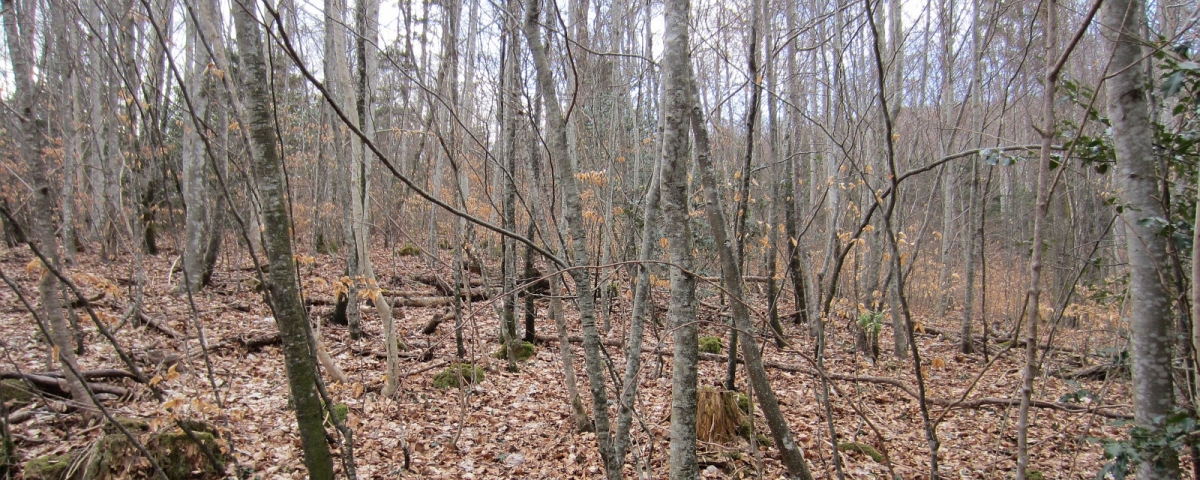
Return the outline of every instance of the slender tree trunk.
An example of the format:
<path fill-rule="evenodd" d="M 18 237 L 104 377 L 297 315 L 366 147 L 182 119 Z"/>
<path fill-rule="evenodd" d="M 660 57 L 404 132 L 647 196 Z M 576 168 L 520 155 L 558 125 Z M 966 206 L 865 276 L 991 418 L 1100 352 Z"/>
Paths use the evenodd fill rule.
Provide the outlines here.
<path fill-rule="evenodd" d="M 1105 3 L 1104 32 L 1112 43 L 1112 61 L 1108 71 L 1115 72 L 1107 83 L 1109 108 L 1122 200 L 1125 207 L 1121 215 L 1126 231 L 1126 243 L 1130 272 L 1130 304 L 1128 312 L 1131 334 L 1134 409 L 1136 424 L 1157 432 L 1174 407 L 1172 357 L 1171 298 L 1162 279 L 1166 264 L 1166 238 L 1156 220 L 1165 217 L 1158 195 L 1160 178 L 1157 172 L 1147 95 L 1141 64 L 1146 60 L 1143 33 L 1146 20 L 1145 5 L 1142 0 L 1112 0 Z M 1175 451 L 1168 449 L 1139 466 L 1140 479 L 1180 479 L 1179 463 Z"/>
<path fill-rule="evenodd" d="M 672 0 L 665 3 L 665 26 L 663 98 L 664 131 L 663 135 L 662 180 L 663 221 L 671 263 L 670 276 L 671 294 L 668 309 L 668 322 L 673 331 L 674 346 L 670 422 L 670 479 L 677 480 L 697 478 L 696 430 L 698 395 L 698 346 L 695 297 L 696 279 L 691 275 L 693 242 L 690 224 L 687 177 L 689 160 L 688 135 L 691 106 L 689 32 L 690 2 L 686 0 Z M 725 277 L 724 283 L 741 283 L 740 277 Z M 726 224 L 722 218 L 713 228 L 724 230 Z M 731 342 L 736 342 L 736 330 L 731 330 Z M 737 357 L 731 346 L 730 359 Z M 736 304 L 740 297 L 730 298 Z"/>
<path fill-rule="evenodd" d="M 549 152 L 556 164 L 557 182 L 563 194 L 562 208 L 570 244 L 572 264 L 578 266 L 586 264 L 588 258 L 586 236 L 583 219 L 580 190 L 567 146 L 567 128 L 557 95 L 551 69 L 539 29 L 539 22 L 541 5 L 539 0 L 527 0 L 523 33 L 531 49 L 547 121 L 547 143 Z M 593 401 L 592 406 L 599 449 L 608 478 L 615 479 L 621 476 L 612 448 L 607 398 L 600 347 L 600 338 L 596 323 L 591 272 L 585 268 L 577 268 L 571 273 L 576 285 L 577 306 L 581 318 L 586 369 Z"/>
<path fill-rule="evenodd" d="M 753 326 L 750 320 L 748 308 L 742 301 L 744 299 L 740 269 L 738 269 L 732 246 L 724 229 L 725 222 L 719 199 L 714 168 L 712 163 L 705 119 L 699 101 L 693 74 L 689 63 L 688 73 L 692 99 L 691 126 L 697 150 L 696 158 L 705 192 L 705 210 L 719 254 L 724 283 L 730 292 L 735 328 L 744 332 L 753 332 Z M 751 386 L 763 412 L 775 443 L 781 452 L 789 477 L 807 480 L 812 478 L 802 451 L 792 437 L 764 368 L 759 347 L 753 336 L 749 336 L 740 344 Z"/>
<path fill-rule="evenodd" d="M 1043 4 L 1045 11 L 1045 57 L 1047 64 L 1043 96 L 1042 142 L 1037 177 L 1036 205 L 1034 215 L 1034 231 L 1031 248 L 1029 287 L 1026 297 L 1025 315 L 1026 323 L 1025 337 L 1026 347 L 1025 363 L 1022 374 L 1021 402 L 1018 413 L 1018 462 L 1016 474 L 1017 480 L 1025 480 L 1029 465 L 1028 437 L 1029 425 L 1029 407 L 1033 390 L 1038 348 L 1038 328 L 1040 321 L 1041 272 L 1043 267 L 1043 244 L 1050 198 L 1050 172 L 1051 150 L 1056 122 L 1054 109 L 1056 80 L 1052 73 L 1057 54 L 1055 38 L 1057 29 L 1056 0 L 1051 0 Z"/>
<path fill-rule="evenodd" d="M 505 48 L 502 65 L 502 93 L 498 107 L 498 119 L 502 129 L 499 140 L 501 147 L 499 158 L 503 159 L 504 166 L 501 178 L 497 179 L 502 185 L 502 224 L 505 229 L 515 232 L 516 200 L 516 188 L 515 184 L 517 145 L 516 139 L 517 121 L 517 113 L 520 93 L 518 89 L 519 50 L 518 37 L 519 25 L 517 20 L 520 9 L 520 0 L 508 0 L 507 8 L 510 14 L 506 16 L 504 36 L 504 44 Z M 514 356 L 517 335 L 516 314 L 516 295 L 513 293 L 504 295 L 502 310 L 502 327 L 510 358 Z M 502 241 L 502 292 L 512 292 L 515 285 L 516 265 L 516 245 L 513 239 L 505 237 Z"/>
<path fill-rule="evenodd" d="M 754 1 L 753 6 L 752 21 L 748 41 L 748 73 L 751 79 L 750 97 L 745 120 L 746 132 L 746 148 L 741 169 L 737 177 L 739 181 L 739 188 L 735 197 L 737 209 L 734 213 L 734 237 L 736 244 L 736 256 L 739 270 L 745 270 L 745 252 L 746 232 L 751 184 L 750 179 L 754 157 L 755 131 L 758 124 L 759 99 L 762 86 L 758 70 L 758 52 L 761 11 L 758 1 Z M 724 388 L 733 391 L 735 386 L 738 331 L 731 325 L 729 339 L 729 351 Z"/>
<path fill-rule="evenodd" d="M 641 242 L 638 252 L 637 274 L 635 282 L 628 343 L 626 350 L 626 366 L 620 400 L 617 428 L 614 437 L 614 453 L 622 464 L 629 442 L 630 429 L 633 417 L 633 403 L 637 395 L 638 377 L 640 373 L 641 351 L 643 339 L 645 320 L 651 307 L 650 294 L 650 265 L 646 262 L 650 260 L 658 230 L 657 226 L 661 217 L 661 174 L 662 162 L 657 160 L 652 168 L 652 175 L 644 204 L 643 229 Z"/>
<path fill-rule="evenodd" d="M 973 162 L 969 168 L 970 193 L 966 211 L 968 219 L 968 226 L 964 233 L 964 263 L 965 267 L 963 316 L 961 320 L 960 343 L 960 351 L 964 354 L 971 354 L 975 352 L 973 340 L 973 326 L 976 264 L 975 259 L 975 247 L 977 240 L 978 221 L 977 206 L 979 195 L 979 175 L 977 162 Z"/>
<path fill-rule="evenodd" d="M 310 479 L 333 479 L 333 463 L 324 428 L 323 410 L 316 386 L 317 378 L 316 360 L 310 348 L 304 309 L 299 293 L 291 240 L 291 222 L 288 215 L 282 162 L 277 153 L 274 119 L 268 90 L 269 76 L 262 54 L 261 35 L 253 3 L 234 5 L 233 12 L 241 54 L 241 86 L 246 95 L 253 149 L 253 167 L 259 186 L 264 227 L 264 245 L 269 261 L 271 306 L 281 333 L 289 386 L 295 409 L 304 456 L 304 461 Z"/>
<path fill-rule="evenodd" d="M 33 47 L 34 2 L 17 3 L 13 0 L 2 0 L 0 6 L 15 87 L 13 94 L 15 115 L 9 117 L 19 136 L 18 152 L 22 163 L 29 166 L 29 176 L 34 196 L 34 210 L 40 213 L 33 216 L 31 241 L 36 243 L 55 268 L 60 268 L 54 221 L 54 193 L 49 182 L 49 161 L 42 153 L 46 134 L 39 125 L 41 115 L 37 102 L 39 86 L 34 83 L 33 63 L 30 57 Z M 39 292 L 43 314 L 49 324 L 52 348 L 51 357 L 61 363 L 72 399 L 79 406 L 91 405 L 81 379 L 69 372 L 78 371 L 69 324 L 63 314 L 63 306 L 58 279 L 44 267 L 39 282 Z"/>
<path fill-rule="evenodd" d="M 207 242 L 205 235 L 209 229 L 207 178 L 209 160 L 206 154 L 205 143 L 208 137 L 207 124 L 211 124 L 209 110 L 212 76 L 209 72 L 209 65 L 214 63 L 206 49 L 200 23 L 192 20 L 203 14 L 197 14 L 186 22 L 187 39 L 186 82 L 192 110 L 185 118 L 182 145 L 183 196 L 185 207 L 185 225 L 183 263 L 184 275 L 180 290 L 196 291 L 203 287 L 204 253 Z M 198 4 L 189 8 L 204 8 Z"/>

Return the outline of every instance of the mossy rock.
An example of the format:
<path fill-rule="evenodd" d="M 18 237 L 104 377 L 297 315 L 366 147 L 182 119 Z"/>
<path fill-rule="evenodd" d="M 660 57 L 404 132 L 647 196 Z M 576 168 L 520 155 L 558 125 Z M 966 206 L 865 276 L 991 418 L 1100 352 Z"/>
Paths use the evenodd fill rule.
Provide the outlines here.
<path fill-rule="evenodd" d="M 515 356 L 518 361 L 524 361 L 534 356 L 536 350 L 536 346 L 529 342 L 522 341 L 518 345 Z M 498 359 L 507 359 L 508 355 L 507 344 L 502 343 L 499 349 L 495 352 L 494 357 Z"/>
<path fill-rule="evenodd" d="M 22 380 L 18 379 L 5 379 L 0 382 L 0 401 L 6 402 L 13 401 L 19 404 L 25 404 L 33 401 L 35 395 L 30 389 L 29 385 Z"/>
<path fill-rule="evenodd" d="M 483 369 L 468 363 L 453 363 L 443 371 L 435 375 L 433 385 L 438 388 L 458 388 L 462 386 L 459 380 L 461 378 L 470 385 L 482 381 L 485 377 Z"/>
<path fill-rule="evenodd" d="M 135 435 L 149 431 L 150 427 L 149 423 L 141 419 L 126 417 L 115 417 L 116 422 Z M 103 430 L 107 434 L 123 435 L 118 427 L 112 423 L 105 423 Z M 184 424 L 194 430 L 204 430 L 208 428 L 201 422 L 188 422 Z M 197 423 L 201 427 L 196 427 Z"/>
<path fill-rule="evenodd" d="M 866 455 L 876 462 L 878 463 L 882 463 L 884 459 L 883 455 L 870 445 L 865 443 L 855 442 L 845 442 L 838 445 L 839 450 L 847 452 L 858 452 Z"/>
<path fill-rule="evenodd" d="M 1045 475 L 1041 472 L 1037 470 L 1027 470 L 1027 476 L 1028 480 L 1045 480 Z"/>
<path fill-rule="evenodd" d="M 421 249 L 415 245 L 407 243 L 397 251 L 398 256 L 416 256 L 421 253 Z"/>
<path fill-rule="evenodd" d="M 26 461 L 23 467 L 23 474 L 25 479 L 48 480 L 57 480 L 62 479 L 69 469 L 71 465 L 74 455 L 67 453 L 62 454 L 42 456 Z"/>
<path fill-rule="evenodd" d="M 170 479 L 217 478 L 223 478 L 223 472 L 216 472 L 201 447 L 177 427 L 157 436 L 150 444 L 149 447 L 166 474 Z M 218 446 L 216 435 L 211 431 L 195 429 L 193 433 L 198 440 L 215 454 L 222 463 L 228 462 L 227 457 Z"/>
<path fill-rule="evenodd" d="M 106 433 L 86 447 L 62 455 L 41 457 L 26 462 L 24 466 L 25 478 L 44 480 L 64 480 L 69 472 L 73 472 L 69 478 L 83 480 L 125 478 L 154 478 L 152 465 L 140 453 L 127 437 L 110 423 L 105 428 Z M 172 427 L 160 433 L 150 433 L 148 423 L 137 419 L 117 419 L 120 423 L 146 447 L 170 480 L 217 479 L 224 478 L 224 472 L 216 471 L 200 446 L 178 427 Z M 228 463 L 228 455 L 221 450 L 214 430 L 204 422 L 184 422 L 199 442 L 214 453 L 220 462 Z M 70 468 L 72 464 L 77 465 L 74 469 Z"/>
<path fill-rule="evenodd" d="M 712 336 L 704 336 L 699 338 L 698 345 L 699 351 L 703 353 L 717 354 L 721 353 L 722 347 L 721 341 L 718 337 Z"/>

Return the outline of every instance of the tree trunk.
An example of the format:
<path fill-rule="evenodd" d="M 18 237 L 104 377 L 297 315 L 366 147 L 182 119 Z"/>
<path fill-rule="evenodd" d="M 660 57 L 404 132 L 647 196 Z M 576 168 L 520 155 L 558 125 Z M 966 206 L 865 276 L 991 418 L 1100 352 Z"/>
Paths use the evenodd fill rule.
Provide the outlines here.
<path fill-rule="evenodd" d="M 587 240 L 582 211 L 580 190 L 567 146 L 567 127 L 555 89 L 555 83 L 539 29 L 539 22 L 541 5 L 539 0 L 527 0 L 526 5 L 524 34 L 532 52 L 547 123 L 547 143 L 550 154 L 556 164 L 557 181 L 563 196 L 562 207 L 571 251 L 570 262 L 579 267 L 587 262 Z M 577 307 L 580 314 L 584 338 L 585 365 L 593 401 L 592 405 L 598 444 L 608 478 L 615 479 L 621 477 L 621 471 L 615 468 L 616 461 L 612 448 L 606 389 L 603 371 L 603 360 L 600 350 L 600 338 L 596 324 L 594 298 L 592 294 L 592 276 L 587 268 L 572 269 L 577 295 Z"/>
<path fill-rule="evenodd" d="M 33 64 L 28 56 L 32 52 L 33 36 L 32 23 L 34 15 L 32 2 L 18 3 L 12 0 L 4 0 L 0 5 L 15 87 L 14 96 L 15 123 L 18 128 L 19 142 L 18 152 L 22 163 L 29 166 L 29 175 L 34 196 L 34 210 L 40 213 L 33 216 L 31 239 L 56 268 L 62 268 L 58 261 L 58 250 L 54 221 L 54 193 L 49 183 L 49 161 L 42 153 L 45 146 L 45 133 L 39 125 L 41 118 L 36 100 L 39 94 L 33 75 Z M 53 350 L 51 357 L 56 359 L 62 366 L 73 401 L 80 406 L 88 406 L 90 401 L 82 381 L 70 372 L 78 371 L 70 328 L 64 315 L 59 280 L 44 267 L 39 283 L 42 312 L 50 327 L 50 339 Z"/>
<path fill-rule="evenodd" d="M 1050 198 L 1050 172 L 1051 150 L 1055 127 L 1054 109 L 1056 80 L 1051 71 L 1057 56 L 1054 40 L 1057 28 L 1056 0 L 1052 0 L 1043 4 L 1045 11 L 1045 57 L 1047 65 L 1043 94 L 1042 145 L 1037 173 L 1036 198 L 1029 276 L 1029 289 L 1026 295 L 1025 318 L 1027 326 L 1025 332 L 1026 350 L 1022 374 L 1021 401 L 1018 413 L 1018 464 L 1015 476 L 1017 480 L 1025 480 L 1029 464 L 1028 440 L 1029 422 L 1029 410 L 1034 382 L 1038 345 L 1038 328 L 1040 321 L 1041 274 L 1043 266 L 1045 227 Z"/>
<path fill-rule="evenodd" d="M 752 21 L 748 41 L 747 63 L 752 85 L 745 121 L 746 131 L 746 148 L 739 177 L 740 185 L 736 197 L 736 210 L 734 214 L 734 237 L 736 244 L 736 258 L 739 271 L 744 271 L 746 263 L 745 258 L 746 226 L 749 214 L 750 182 L 754 155 L 755 133 L 758 122 L 759 100 L 762 85 L 758 69 L 758 50 L 761 28 L 760 24 L 761 12 L 759 2 L 755 1 L 753 5 Z M 738 341 L 738 329 L 731 325 L 729 339 L 729 353 L 724 384 L 725 390 L 735 390 L 736 366 L 736 353 Z"/>
<path fill-rule="evenodd" d="M 696 448 L 698 361 L 698 346 L 695 296 L 696 280 L 689 272 L 693 267 L 693 248 L 687 179 L 689 167 L 688 122 L 691 109 L 689 31 L 690 2 L 686 0 L 666 1 L 663 96 L 664 131 L 663 135 L 662 182 L 663 223 L 671 262 L 670 277 L 671 294 L 668 309 L 668 324 L 673 330 L 674 347 L 670 420 L 670 478 L 674 480 L 697 478 L 698 472 Z M 740 277 L 730 278 L 724 278 L 725 284 L 742 282 Z M 724 230 L 726 225 L 723 218 L 713 228 Z M 736 340 L 736 330 L 731 330 L 731 342 Z M 731 346 L 730 359 L 737 357 Z M 740 296 L 730 299 L 736 304 Z"/>
<path fill-rule="evenodd" d="M 652 170 L 652 174 L 644 205 L 643 229 L 636 268 L 629 335 L 626 351 L 626 366 L 623 382 L 624 388 L 621 393 L 617 427 L 614 437 L 614 452 L 619 461 L 618 466 L 622 465 L 629 442 L 629 434 L 633 416 L 633 404 L 636 397 L 641 364 L 641 355 L 645 321 L 649 311 L 653 308 L 650 304 L 650 264 L 646 263 L 651 257 L 658 231 L 658 226 L 661 216 L 660 210 L 661 198 L 661 161 L 655 161 Z"/>
<path fill-rule="evenodd" d="M 187 21 L 187 53 L 185 81 L 191 110 L 185 117 L 182 144 L 182 171 L 183 179 L 182 190 L 185 207 L 185 226 L 183 262 L 183 282 L 178 290 L 194 292 L 203 287 L 204 253 L 207 242 L 205 234 L 209 231 L 207 166 L 209 161 L 205 146 L 209 133 L 206 128 L 211 124 L 211 118 L 208 114 L 212 84 L 209 66 L 214 63 L 207 51 L 201 26 L 195 19 L 204 14 L 196 14 Z M 204 8 L 197 5 L 188 8 Z"/>
<path fill-rule="evenodd" d="M 964 230 L 964 263 L 965 267 L 964 286 L 964 300 L 960 334 L 960 351 L 964 354 L 971 354 L 975 352 L 973 340 L 973 326 L 976 264 L 975 259 L 975 246 L 977 241 L 978 221 L 977 206 L 979 194 L 979 181 L 978 162 L 973 162 L 969 168 L 970 193 L 966 209 L 968 227 Z"/>
<path fill-rule="evenodd" d="M 241 86 L 246 96 L 253 150 L 253 170 L 258 181 L 264 227 L 264 245 L 270 265 L 270 297 L 274 314 L 280 330 L 290 391 L 294 403 L 305 463 L 310 479 L 333 479 L 332 457 L 326 439 L 323 410 L 316 386 L 318 380 L 314 355 L 310 349 L 304 309 L 299 293 L 291 240 L 291 225 L 285 201 L 285 181 L 281 160 L 277 153 L 274 119 L 268 90 L 269 75 L 263 58 L 261 36 L 253 5 L 246 5 L 247 9 L 236 5 L 233 9 L 241 55 Z"/>
<path fill-rule="evenodd" d="M 724 229 L 725 222 L 719 199 L 714 167 L 711 161 L 707 130 L 690 62 L 688 68 L 688 87 L 691 91 L 691 129 L 695 137 L 697 165 L 700 172 L 705 193 L 705 210 L 719 254 L 724 283 L 730 294 L 735 329 L 745 332 L 752 332 L 753 328 L 747 307 L 743 302 L 742 276 L 735 257 L 732 246 Z M 764 368 L 759 347 L 753 336 L 749 336 L 741 342 L 742 353 L 751 385 L 765 416 L 773 438 L 781 453 L 790 477 L 807 480 L 812 478 L 803 453 L 792 437 Z M 674 0 L 684 4 L 683 11 L 687 11 L 686 1 Z"/>
<path fill-rule="evenodd" d="M 1109 69 L 1114 74 L 1107 82 L 1109 109 L 1122 203 L 1125 207 L 1121 216 L 1125 224 L 1129 267 L 1130 305 L 1128 311 L 1130 326 L 1131 359 L 1135 420 L 1139 426 L 1158 432 L 1173 408 L 1171 300 L 1160 274 L 1166 267 L 1166 238 L 1158 222 L 1165 217 L 1158 195 L 1159 182 L 1153 145 L 1154 132 L 1150 121 L 1142 65 L 1145 58 L 1143 31 L 1145 27 L 1145 6 L 1142 0 L 1112 0 L 1105 4 L 1104 34 L 1112 43 L 1112 62 Z M 1176 479 L 1181 477 L 1175 450 L 1167 449 L 1138 467 L 1139 477 L 1143 479 Z"/>

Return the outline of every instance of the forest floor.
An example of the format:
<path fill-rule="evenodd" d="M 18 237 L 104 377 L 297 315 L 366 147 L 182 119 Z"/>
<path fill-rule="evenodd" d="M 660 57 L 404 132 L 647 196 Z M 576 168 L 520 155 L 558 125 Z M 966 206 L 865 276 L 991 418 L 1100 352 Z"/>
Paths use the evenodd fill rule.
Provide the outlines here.
<path fill-rule="evenodd" d="M 448 308 L 397 307 L 398 330 L 409 349 L 401 362 L 401 390 L 392 398 L 381 397 L 385 362 L 377 356 L 384 349 L 379 321 L 372 308 L 364 307 L 366 338 L 352 342 L 345 327 L 328 323 L 332 306 L 314 308 L 325 346 L 352 381 L 329 386 L 336 401 L 348 404 L 358 478 L 594 478 L 602 475 L 595 434 L 575 432 L 570 420 L 558 343 L 544 341 L 515 374 L 493 356 L 499 324 L 493 302 L 475 302 L 465 328 L 469 358 L 485 369 L 486 378 L 474 388 L 435 389 L 432 378 L 455 358 L 453 321 L 444 322 L 431 336 L 419 332 L 428 320 Z M 186 295 L 173 294 L 180 273 L 170 273 L 175 254 L 144 258 L 145 279 L 142 312 L 187 337 L 174 340 L 155 328 L 119 321 L 131 308 L 138 260 L 129 255 L 107 263 L 84 253 L 67 271 L 88 295 L 107 293 L 93 304 L 117 331 L 117 340 L 159 378 L 168 398 L 160 403 L 132 380 L 106 381 L 129 389 L 133 397 L 105 401 L 117 416 L 164 420 L 175 418 L 204 420 L 230 433 L 236 465 L 263 479 L 304 478 L 293 412 L 289 408 L 282 355 L 276 344 L 249 351 L 238 340 L 275 333 L 276 325 L 255 286 L 253 268 L 222 262 L 210 287 L 193 296 L 207 343 L 213 378 L 209 378 Z M 1004 403 L 1018 396 L 1024 350 L 989 345 L 994 362 L 984 362 L 982 354 L 958 354 L 956 333 L 959 314 L 937 319 L 916 315 L 923 332 L 917 334 L 931 417 L 937 421 L 940 471 L 945 478 L 1010 478 L 1016 466 L 1018 407 Z M 889 470 L 906 479 L 927 477 L 929 453 L 911 360 L 892 355 L 890 319 L 883 322 L 880 359 L 873 363 L 854 349 L 855 319 L 843 314 L 829 322 L 825 366 L 831 377 L 831 407 L 839 442 L 861 442 L 886 455 L 882 462 L 850 449 L 840 452 L 848 478 L 889 478 Z M 1046 478 L 1094 478 L 1105 464 L 1101 439 L 1122 438 L 1126 427 L 1111 416 L 1132 415 L 1128 371 L 1100 379 L 1064 378 L 1064 373 L 1110 362 L 1101 352 L 1107 352 L 1101 338 L 1117 338 L 1109 327 L 1083 325 L 1077 329 L 1058 328 L 1033 390 L 1035 399 L 1053 403 L 1033 410 L 1029 435 L 1031 466 Z M 768 344 L 764 351 L 773 386 L 795 436 L 817 478 L 836 478 L 819 377 L 809 360 L 814 350 L 807 328 L 785 321 L 786 350 Z M 644 354 L 632 448 L 625 474 L 648 468 L 649 479 L 666 477 L 671 357 Z M 44 400 L 11 407 L 26 420 L 11 427 L 18 453 L 24 460 L 88 447 L 102 430 L 82 424 L 79 414 L 60 415 L 61 402 Z M 33 321 L 12 290 L 0 287 L 0 372 L 46 372 L 50 354 Z M 699 444 L 703 478 L 756 478 L 780 478 L 782 469 L 777 450 L 738 439 L 725 444 Z M 434 288 L 413 280 L 414 275 L 431 273 L 425 259 L 382 251 L 374 256 L 382 288 L 434 296 Z M 342 267 L 338 257 L 318 256 L 300 266 L 306 296 L 332 298 Z M 36 280 L 27 248 L 0 249 L 0 267 L 36 303 Z M 125 368 L 91 322 L 83 321 L 87 348 L 80 361 L 84 369 Z M 702 288 L 701 334 L 727 338 L 710 288 Z M 620 343 L 630 314 L 624 291 L 614 305 L 610 343 Z M 718 386 L 724 377 L 725 362 L 708 359 L 700 363 L 700 385 Z M 670 333 L 650 325 L 645 346 L 671 352 Z M 554 338 L 554 324 L 546 319 L 546 301 L 538 300 L 537 334 Z M 575 368 L 588 401 L 581 348 L 575 347 Z M 623 349 L 609 345 L 606 354 L 623 370 Z M 579 335 L 578 315 L 568 306 L 567 317 L 572 334 Z M 667 290 L 655 291 L 654 301 L 665 310 Z M 175 368 L 163 368 L 162 358 L 182 358 Z M 753 423 L 760 432 L 769 435 L 760 413 Z M 992 326 L 999 331 L 1010 332 L 1011 321 Z M 744 374 L 739 370 L 739 389 L 746 390 Z M 764 311 L 762 296 L 752 301 Z M 963 401 L 947 412 L 950 402 Z"/>

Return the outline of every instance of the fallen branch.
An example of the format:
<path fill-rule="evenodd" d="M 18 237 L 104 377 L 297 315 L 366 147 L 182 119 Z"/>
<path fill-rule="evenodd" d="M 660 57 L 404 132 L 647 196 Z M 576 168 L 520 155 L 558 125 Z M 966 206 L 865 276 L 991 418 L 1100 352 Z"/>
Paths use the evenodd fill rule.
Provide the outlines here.
<path fill-rule="evenodd" d="M 450 362 L 444 360 L 437 362 L 433 363 L 425 367 L 412 371 L 400 374 L 401 378 L 415 375 L 429 371 L 446 365 Z"/>
<path fill-rule="evenodd" d="M 1119 408 L 1128 408 L 1128 405 L 1097 405 L 1090 407 L 1054 402 L 1031 400 L 1030 406 L 1034 407 L 1061 411 L 1071 413 L 1085 413 L 1094 414 L 1108 418 L 1117 419 L 1132 420 L 1134 416 L 1125 414 L 1103 411 Z M 951 401 L 943 399 L 928 399 L 930 403 L 951 408 L 977 408 L 988 405 L 1011 406 L 1020 406 L 1020 399 L 986 398 L 967 400 L 960 402 Z"/>
<path fill-rule="evenodd" d="M 139 311 L 138 313 L 138 317 L 142 322 L 169 337 L 176 340 L 182 339 L 184 335 L 175 330 L 167 324 L 165 322 L 157 320 Z"/>
<path fill-rule="evenodd" d="M 81 298 L 77 298 L 71 301 L 70 305 L 72 309 L 76 309 L 83 308 L 87 304 L 93 303 L 105 298 L 106 294 L 103 290 L 92 297 L 87 298 L 85 299 Z"/>

